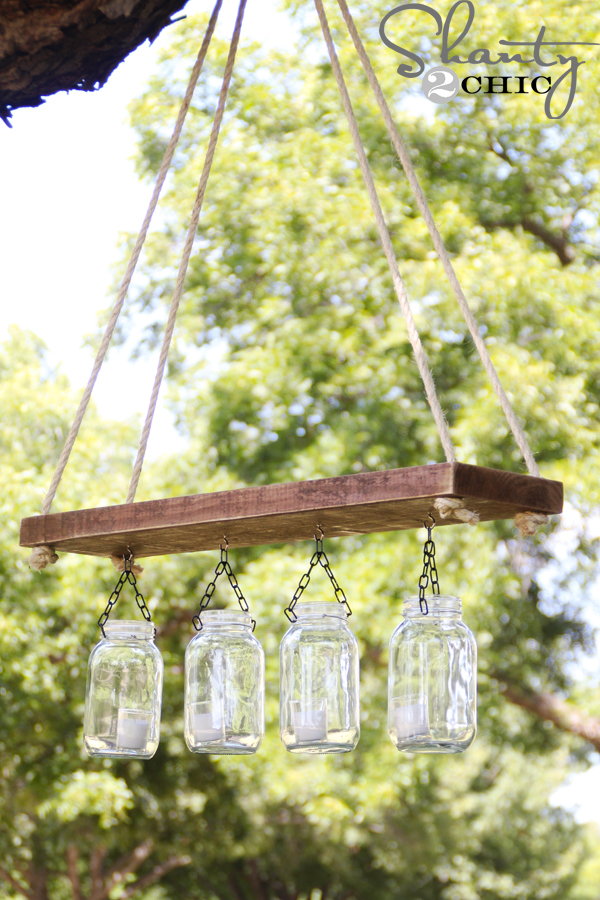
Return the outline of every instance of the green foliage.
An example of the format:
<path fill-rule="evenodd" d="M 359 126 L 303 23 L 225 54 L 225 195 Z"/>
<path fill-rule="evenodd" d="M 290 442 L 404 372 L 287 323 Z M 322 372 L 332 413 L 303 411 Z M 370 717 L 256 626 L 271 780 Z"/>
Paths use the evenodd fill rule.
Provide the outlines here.
<path fill-rule="evenodd" d="M 352 900 L 588 900 L 598 839 L 548 802 L 569 769 L 586 763 L 584 745 L 502 700 L 502 677 L 526 690 L 589 696 L 576 664 L 593 639 L 581 608 L 598 560 L 582 539 L 566 586 L 552 556 L 561 530 L 533 545 L 516 541 L 509 522 L 442 530 L 437 545 L 442 588 L 460 594 L 480 647 L 480 736 L 463 759 L 400 756 L 385 735 L 387 647 L 402 597 L 417 581 L 421 534 L 400 533 L 347 538 L 327 547 L 334 570 L 349 596 L 361 649 L 362 733 L 358 750 L 349 756 L 310 760 L 285 755 L 278 738 L 278 644 L 286 627 L 282 611 L 307 563 L 307 547 L 287 546 L 236 551 L 231 560 L 252 606 L 267 659 L 267 738 L 256 758 L 209 758 L 191 756 L 182 741 L 183 655 L 202 584 L 215 564 L 211 554 L 152 561 L 140 586 L 157 619 L 165 662 L 162 740 L 156 757 L 147 763 L 86 760 L 80 747 L 86 658 L 97 635 L 95 623 L 115 575 L 99 562 L 63 558 L 53 571 L 33 577 L 15 550 L 19 518 L 37 509 L 74 407 L 65 381 L 48 370 L 35 338 L 18 333 L 0 354 L 3 531 L 0 546 L 2 671 L 0 865 L 23 886 L 30 870 L 42 874 L 51 900 L 129 896 L 139 876 L 146 900 Z M 305 52 L 269 53 L 243 44 L 182 304 L 170 372 L 170 400 L 190 444 L 184 455 L 147 468 L 138 499 L 424 463 L 442 458 L 374 227 L 329 66 L 314 47 L 314 22 L 304 3 L 296 3 L 308 43 Z M 545 475 L 564 479 L 570 501 L 587 513 L 599 501 L 599 406 L 597 230 L 597 62 L 586 64 L 578 102 L 564 120 L 550 125 L 536 96 L 456 101 L 427 121 L 408 113 L 410 88 L 372 29 L 379 12 L 366 0 L 356 8 L 375 64 L 499 373 L 525 425 Z M 461 460 L 512 469 L 523 466 L 482 371 L 347 40 L 340 52 L 406 284 Z M 132 313 L 148 323 L 142 353 L 160 334 L 208 133 L 226 48 L 218 41 L 201 81 L 177 156 L 161 228 L 149 242 Z M 115 502 L 124 496 L 134 436 L 127 427 L 101 422 L 92 414 L 58 499 L 58 509 Z M 190 18 L 131 113 L 140 138 L 139 171 L 154 174 L 182 93 L 182 60 L 191 60 L 201 25 Z M 502 1 L 478 12 L 474 43 L 537 33 L 542 6 Z M 137 849 L 148 854 L 100 897 L 92 883 L 94 859 L 118 873 Z M 598 13 L 570 6 L 569 28 L 581 40 L 591 40 Z M 555 0 L 543 6 L 544 22 L 556 28 L 561 5 Z M 328 585 L 315 577 L 311 596 L 329 598 Z M 426 28 L 417 15 L 407 26 L 416 41 Z M 574 258 L 564 267 L 548 233 Z M 75 846 L 79 897 L 67 861 Z M 157 884 L 151 873 L 178 859 Z M 215 603 L 232 602 L 219 588 Z"/>

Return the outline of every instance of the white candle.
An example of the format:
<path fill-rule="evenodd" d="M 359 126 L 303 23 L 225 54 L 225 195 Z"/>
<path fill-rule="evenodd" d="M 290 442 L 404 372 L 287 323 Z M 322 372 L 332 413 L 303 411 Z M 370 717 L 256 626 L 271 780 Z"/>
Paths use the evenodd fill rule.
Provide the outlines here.
<path fill-rule="evenodd" d="M 119 710 L 117 728 L 117 747 L 121 749 L 129 749 L 133 750 L 144 749 L 147 745 L 151 724 L 151 714 L 131 711 Z"/>
<path fill-rule="evenodd" d="M 193 716 L 193 722 L 192 729 L 194 740 L 198 742 L 221 740 L 225 738 L 223 723 L 214 718 L 213 713 L 195 713 Z"/>
<path fill-rule="evenodd" d="M 399 705 L 394 708 L 394 720 L 398 738 L 410 738 L 430 734 L 428 707 L 425 697 L 423 699 L 416 703 L 408 703 L 403 705 Z"/>
<path fill-rule="evenodd" d="M 295 734 L 298 742 L 322 741 L 327 739 L 327 710 L 301 710 L 293 712 L 293 725 Z"/>

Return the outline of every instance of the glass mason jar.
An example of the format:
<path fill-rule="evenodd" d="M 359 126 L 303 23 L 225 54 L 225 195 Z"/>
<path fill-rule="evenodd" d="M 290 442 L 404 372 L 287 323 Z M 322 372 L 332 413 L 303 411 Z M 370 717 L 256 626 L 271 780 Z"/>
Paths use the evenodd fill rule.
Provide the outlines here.
<path fill-rule="evenodd" d="M 163 672 L 163 659 L 154 642 L 155 628 L 151 622 L 116 620 L 104 624 L 105 637 L 93 648 L 89 659 L 84 728 L 84 747 L 90 757 L 132 757 L 148 759 L 154 756 L 159 743 Z"/>
<path fill-rule="evenodd" d="M 202 629 L 190 642 L 185 653 L 185 698 L 184 731 L 187 746 L 192 752 L 228 755 L 256 753 L 264 738 L 264 692 L 265 670 L 264 653 L 261 645 L 252 632 L 253 622 L 250 613 L 228 610 L 210 610 L 202 612 Z"/>
<path fill-rule="evenodd" d="M 357 640 L 347 625 L 347 611 L 342 603 L 328 601 L 298 603 L 294 609 L 297 619 L 284 635 L 280 648 L 280 733 L 283 744 L 289 752 L 314 754 L 348 752 L 356 747 L 360 734 L 359 709 L 359 652 Z"/>
<path fill-rule="evenodd" d="M 427 597 L 428 615 L 421 613 L 418 597 L 405 597 L 403 610 L 404 620 L 391 635 L 389 652 L 388 703 L 388 730 L 392 741 L 400 751 L 438 753 L 456 753 L 466 750 L 474 740 L 476 733 L 477 648 L 474 636 L 462 620 L 462 601 L 454 596 L 434 595 Z"/>

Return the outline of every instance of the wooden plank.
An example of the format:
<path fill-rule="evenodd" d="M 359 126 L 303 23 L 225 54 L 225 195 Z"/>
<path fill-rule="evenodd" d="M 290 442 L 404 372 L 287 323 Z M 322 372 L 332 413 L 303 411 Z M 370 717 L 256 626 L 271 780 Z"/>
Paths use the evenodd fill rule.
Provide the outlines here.
<path fill-rule="evenodd" d="M 20 545 L 30 547 L 48 544 L 59 551 L 98 556 L 122 555 L 129 547 L 137 558 L 214 549 L 226 534 L 231 547 L 311 540 L 318 524 L 328 537 L 418 528 L 433 509 L 433 500 L 441 496 L 465 499 L 467 507 L 480 513 L 482 521 L 513 518 L 517 512 L 530 511 L 557 514 L 562 511 L 563 491 L 562 483 L 530 476 L 458 463 L 439 464 L 234 490 L 32 517 L 22 520 Z M 455 520 L 444 520 L 436 514 L 438 525 L 457 524 Z"/>

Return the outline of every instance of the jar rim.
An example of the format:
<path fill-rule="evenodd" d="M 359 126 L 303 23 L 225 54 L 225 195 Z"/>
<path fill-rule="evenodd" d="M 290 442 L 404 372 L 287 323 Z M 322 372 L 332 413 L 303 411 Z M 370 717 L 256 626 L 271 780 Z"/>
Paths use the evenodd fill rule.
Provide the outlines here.
<path fill-rule="evenodd" d="M 332 617 L 339 618 L 344 620 L 348 618 L 348 614 L 344 604 L 334 601 L 306 601 L 297 603 L 293 610 L 294 614 L 299 618 L 314 617 Z"/>
<path fill-rule="evenodd" d="M 250 613 L 241 610 L 221 609 L 214 609 L 210 610 L 203 610 L 200 616 L 203 626 L 236 625 L 252 627 L 252 617 Z"/>
<path fill-rule="evenodd" d="M 112 637 L 119 637 L 131 636 L 140 639 L 154 639 L 156 633 L 156 629 L 153 622 L 149 621 L 114 619 L 106 622 L 104 626 L 104 631 L 107 638 Z"/>
<path fill-rule="evenodd" d="M 454 595 L 432 594 L 426 594 L 425 598 L 428 608 L 428 614 L 440 615 L 452 613 L 458 614 L 462 614 L 462 599 Z M 404 597 L 403 610 L 403 615 L 417 614 L 421 615 L 420 600 L 418 595 L 407 595 Z"/>

